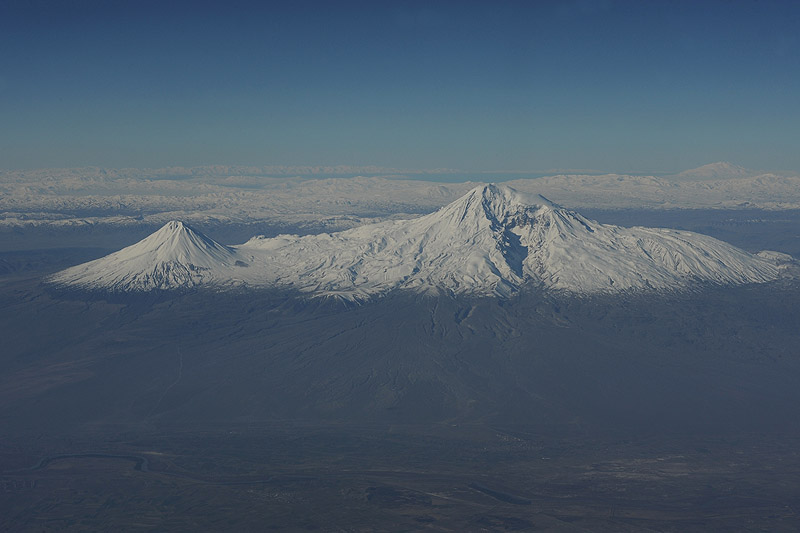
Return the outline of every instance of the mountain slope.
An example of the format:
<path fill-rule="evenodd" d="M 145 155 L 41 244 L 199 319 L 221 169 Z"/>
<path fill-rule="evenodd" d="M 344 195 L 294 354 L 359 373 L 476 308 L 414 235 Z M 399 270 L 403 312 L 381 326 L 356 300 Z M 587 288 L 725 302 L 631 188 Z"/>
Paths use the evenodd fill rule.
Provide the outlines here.
<path fill-rule="evenodd" d="M 715 239 L 690 232 L 644 228 L 625 228 L 600 224 L 557 205 L 540 196 L 524 196 L 510 188 L 491 185 L 476 188 L 457 201 L 429 215 L 417 219 L 365 226 L 337 234 L 303 237 L 255 238 L 238 248 L 263 266 L 259 269 L 282 273 L 274 281 L 306 291 L 351 296 L 364 296 L 399 288 L 428 292 L 476 293 L 506 295 L 526 285 L 579 293 L 610 292 L 635 289 L 666 289 L 682 287 L 695 281 L 734 284 L 771 281 L 779 275 L 774 264 Z"/>
<path fill-rule="evenodd" d="M 178 221 L 171 221 L 142 241 L 102 258 L 62 271 L 51 278 L 55 283 L 118 291 L 146 291 L 160 289 L 173 289 L 191 287 L 217 279 L 215 275 L 221 269 L 235 263 L 236 251 L 218 243 Z"/>
<path fill-rule="evenodd" d="M 244 244 L 228 248 L 183 227 L 175 239 L 167 226 L 138 244 L 94 262 L 65 271 L 55 278 L 56 282 L 116 290 L 170 289 L 203 283 L 288 288 L 314 294 L 335 295 L 354 300 L 399 289 L 425 293 L 481 294 L 506 296 L 526 286 L 577 293 L 683 288 L 693 283 L 741 284 L 774 280 L 781 275 L 774 261 L 756 256 L 709 237 L 685 231 L 603 225 L 561 207 L 540 196 L 526 196 L 510 188 L 490 185 L 477 187 L 463 197 L 433 213 L 414 219 L 368 225 L 338 233 L 307 236 L 284 235 L 274 238 L 256 237 Z"/>

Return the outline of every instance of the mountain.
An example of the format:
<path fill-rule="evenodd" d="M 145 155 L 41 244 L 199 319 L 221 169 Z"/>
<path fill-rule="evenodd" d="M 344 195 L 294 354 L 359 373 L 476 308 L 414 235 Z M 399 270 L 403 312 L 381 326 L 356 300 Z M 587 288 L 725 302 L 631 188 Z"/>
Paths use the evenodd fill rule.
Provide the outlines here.
<path fill-rule="evenodd" d="M 234 249 L 220 244 L 179 221 L 171 221 L 142 241 L 102 258 L 64 270 L 51 278 L 55 283 L 115 291 L 143 291 L 185 288 L 211 282 L 216 279 L 215 273 L 236 262 L 236 253 Z"/>
<path fill-rule="evenodd" d="M 100 232 L 107 233 L 110 243 L 123 232 L 140 236 L 175 218 L 199 227 L 219 229 L 224 242 L 240 242 L 259 232 L 311 233 L 341 231 L 369 222 L 410 217 L 431 212 L 463 196 L 479 183 L 448 180 L 469 178 L 449 176 L 447 183 L 377 177 L 314 179 L 257 176 L 245 174 L 230 175 L 180 174 L 148 174 L 145 170 L 85 171 L 63 169 L 50 171 L 0 171 L 0 251 L 62 246 L 65 242 L 95 246 Z M 749 221 L 752 217 L 741 210 L 800 210 L 800 175 L 787 171 L 734 178 L 718 169 L 716 173 L 693 171 L 684 172 L 684 177 L 616 174 L 594 175 L 519 176 L 512 181 L 504 181 L 513 175 L 504 173 L 499 179 L 518 190 L 538 194 L 575 209 L 605 209 L 688 210 L 693 209 L 736 210 Z M 494 180 L 490 174 L 484 173 L 471 178 Z M 690 177 L 695 172 L 707 177 Z M 775 234 L 767 227 L 766 234 Z"/>
<path fill-rule="evenodd" d="M 740 178 L 751 177 L 759 173 L 740 166 L 726 162 L 716 162 L 678 173 L 675 177 L 680 179 L 699 180 L 713 180 L 733 178 Z"/>
<path fill-rule="evenodd" d="M 423 293 L 441 293 L 507 296 L 525 287 L 584 294 L 642 290 L 682 289 L 695 283 L 738 284 L 766 282 L 780 277 L 780 270 L 772 259 L 753 255 L 711 237 L 684 231 L 636 227 L 627 228 L 597 223 L 537 195 L 526 196 L 508 187 L 489 185 L 477 187 L 453 203 L 420 218 L 367 225 L 337 233 L 306 236 L 284 235 L 273 238 L 256 237 L 241 245 L 227 248 L 175 221 L 144 240 L 107 257 L 66 270 L 52 278 L 56 283 L 112 291 L 135 291 L 176 288 L 207 284 L 223 287 L 237 286 L 286 288 L 316 295 L 334 295 L 349 299 L 362 299 L 400 289 Z"/>

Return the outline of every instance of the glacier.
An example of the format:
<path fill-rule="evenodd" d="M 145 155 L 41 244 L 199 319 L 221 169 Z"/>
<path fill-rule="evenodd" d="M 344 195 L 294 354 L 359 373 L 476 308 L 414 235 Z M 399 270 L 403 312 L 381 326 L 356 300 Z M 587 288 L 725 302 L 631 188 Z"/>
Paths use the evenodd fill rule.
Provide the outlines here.
<path fill-rule="evenodd" d="M 221 289 L 242 287 L 291 289 L 307 294 L 361 300 L 399 289 L 427 294 L 462 294 L 506 297 L 527 288 L 578 294 L 612 293 L 649 290 L 681 290 L 703 283 L 730 285 L 770 282 L 779 278 L 785 269 L 769 254 L 754 255 L 708 236 L 686 231 L 639 227 L 628 228 L 598 223 L 538 195 L 522 193 L 510 187 L 491 184 L 476 187 L 460 198 L 430 214 L 411 219 L 380 222 L 340 232 L 303 236 L 255 237 L 241 245 L 225 246 L 174 220 L 140 242 L 102 258 L 64 270 L 48 279 L 57 285 L 118 292 L 165 290 L 206 286 Z"/>

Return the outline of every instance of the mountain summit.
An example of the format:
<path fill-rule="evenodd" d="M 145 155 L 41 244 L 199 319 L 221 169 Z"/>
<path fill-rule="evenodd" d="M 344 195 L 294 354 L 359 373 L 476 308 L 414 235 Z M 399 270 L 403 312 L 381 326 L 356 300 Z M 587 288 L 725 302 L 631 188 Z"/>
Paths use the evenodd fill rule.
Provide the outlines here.
<path fill-rule="evenodd" d="M 691 180 L 713 180 L 750 177 L 758 174 L 758 173 L 738 165 L 722 161 L 714 163 L 707 164 L 697 168 L 686 170 L 675 175 L 675 178 Z"/>
<path fill-rule="evenodd" d="M 527 196 L 508 187 L 492 185 L 476 187 L 461 198 L 431 214 L 414 219 L 373 224 L 337 233 L 306 236 L 282 235 L 274 238 L 256 237 L 239 246 L 225 247 L 177 222 L 171 222 L 143 241 L 109 256 L 59 273 L 51 279 L 58 283 L 105 290 L 136 290 L 167 289 L 203 284 L 285 288 L 318 295 L 336 295 L 350 299 L 361 299 L 395 290 L 409 290 L 417 292 L 507 296 L 525 287 L 582 294 L 639 290 L 676 290 L 698 283 L 737 284 L 767 282 L 780 277 L 780 269 L 772 259 L 751 254 L 710 237 L 686 231 L 637 227 L 627 228 L 597 223 L 539 196 Z"/>
<path fill-rule="evenodd" d="M 55 275 L 52 279 L 56 283 L 117 291 L 145 291 L 163 289 L 187 288 L 212 281 L 219 270 L 235 263 L 236 251 L 218 243 L 179 221 L 170 221 L 154 233 L 137 243 L 100 259 L 70 268 Z"/>

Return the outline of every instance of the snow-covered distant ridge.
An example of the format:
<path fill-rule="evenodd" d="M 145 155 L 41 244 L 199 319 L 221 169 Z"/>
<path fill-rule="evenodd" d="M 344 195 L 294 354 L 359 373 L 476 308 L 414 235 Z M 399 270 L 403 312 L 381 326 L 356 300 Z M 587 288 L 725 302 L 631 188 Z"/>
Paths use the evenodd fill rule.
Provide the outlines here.
<path fill-rule="evenodd" d="M 695 180 L 709 180 L 753 177 L 762 174 L 757 171 L 752 170 L 727 162 L 722 161 L 714 163 L 708 164 L 692 169 L 683 171 L 673 176 L 678 179 Z"/>
<path fill-rule="evenodd" d="M 228 167 L 204 167 L 200 168 L 142 169 L 63 169 L 28 171 L 0 171 L 0 232 L 42 228 L 58 228 L 62 231 L 91 227 L 155 227 L 173 219 L 204 226 L 268 224 L 300 231 L 301 227 L 345 229 L 369 221 L 429 212 L 455 200 L 479 183 L 452 181 L 458 176 L 450 176 L 449 182 L 421 181 L 422 175 L 432 178 L 436 171 L 405 175 L 407 179 L 380 173 L 392 169 L 361 168 L 363 176 L 317 179 L 327 174 L 307 174 L 306 178 L 290 177 L 294 174 L 257 174 L 270 168 Z M 796 173 L 768 173 L 752 171 L 727 163 L 714 163 L 672 176 L 571 174 L 531 178 L 522 176 L 506 183 L 520 191 L 542 194 L 572 208 L 627 209 L 800 209 L 800 175 Z M 337 172 L 355 168 L 336 167 Z M 486 181 L 496 177 L 485 174 Z M 504 173 L 504 180 L 513 176 Z"/>
<path fill-rule="evenodd" d="M 363 299 L 401 289 L 415 292 L 507 296 L 527 287 L 581 294 L 684 289 L 699 283 L 730 285 L 767 282 L 779 278 L 783 269 L 775 259 L 785 262 L 792 258 L 753 255 L 711 237 L 684 231 L 647 228 L 625 228 L 597 223 L 540 196 L 523 194 L 509 187 L 490 185 L 478 187 L 433 213 L 418 218 L 367 225 L 337 233 L 306 236 L 284 235 L 273 238 L 256 237 L 239 246 L 223 246 L 178 222 L 172 222 L 143 241 L 101 259 L 62 271 L 51 279 L 58 284 L 99 290 L 126 291 L 184 288 L 202 285 L 217 287 L 266 287 L 290 289 L 315 295 L 335 295 L 349 299 Z"/>

